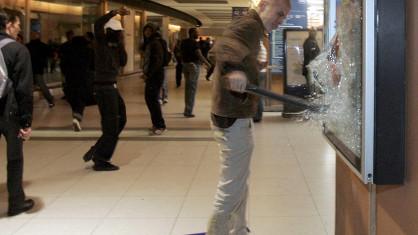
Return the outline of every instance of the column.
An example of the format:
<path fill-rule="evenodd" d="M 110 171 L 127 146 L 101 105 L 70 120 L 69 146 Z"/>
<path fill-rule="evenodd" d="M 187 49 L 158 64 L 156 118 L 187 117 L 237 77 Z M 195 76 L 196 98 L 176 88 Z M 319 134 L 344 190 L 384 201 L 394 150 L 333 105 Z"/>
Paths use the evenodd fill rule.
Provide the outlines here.
<path fill-rule="evenodd" d="M 128 58 L 127 64 L 124 68 L 123 73 L 125 74 L 134 72 L 134 66 L 135 58 L 134 60 L 135 52 L 135 47 L 138 45 L 135 45 L 135 28 L 134 30 L 135 24 L 135 10 L 131 8 L 127 8 L 130 10 L 131 14 L 127 15 L 123 17 L 123 23 L 125 38 L 125 46 Z"/>

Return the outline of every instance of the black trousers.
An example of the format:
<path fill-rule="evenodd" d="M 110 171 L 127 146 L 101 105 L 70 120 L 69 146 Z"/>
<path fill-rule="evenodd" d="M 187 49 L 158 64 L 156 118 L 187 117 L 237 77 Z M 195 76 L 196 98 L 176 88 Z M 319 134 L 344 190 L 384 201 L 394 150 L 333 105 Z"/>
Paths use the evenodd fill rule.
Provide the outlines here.
<path fill-rule="evenodd" d="M 145 100 L 151 116 L 151 120 L 154 128 L 164 129 L 166 128 L 165 121 L 162 115 L 161 106 L 158 100 L 161 87 L 162 87 L 164 76 L 164 71 L 162 71 L 162 72 L 153 77 L 149 78 L 146 82 L 145 87 Z"/>
<path fill-rule="evenodd" d="M 209 62 L 211 65 L 211 66 L 207 71 L 206 75 L 206 79 L 209 79 L 213 73 L 215 68 L 215 64 L 213 64 L 213 63 L 209 61 Z"/>
<path fill-rule="evenodd" d="M 126 115 L 126 109 L 124 101 L 120 95 L 118 89 L 113 85 L 101 85 L 99 86 L 95 86 L 95 95 L 99 109 L 101 117 L 101 123 L 102 135 L 97 142 L 93 147 L 95 152 L 94 156 L 94 160 L 103 161 L 108 161 L 111 159 L 117 144 L 120 134 L 125 126 L 127 120 Z"/>
<path fill-rule="evenodd" d="M 176 65 L 176 85 L 178 88 L 181 84 L 182 74 L 182 67 L 183 67 L 181 62 L 178 61 Z"/>
<path fill-rule="evenodd" d="M 7 185 L 9 196 L 9 207 L 15 205 L 20 205 L 25 199 L 25 195 L 23 189 L 22 183 L 23 179 L 23 140 L 17 136 L 20 128 L 17 122 L 11 121 L 5 121 L 0 116 L 0 136 L 4 136 L 7 143 Z"/>

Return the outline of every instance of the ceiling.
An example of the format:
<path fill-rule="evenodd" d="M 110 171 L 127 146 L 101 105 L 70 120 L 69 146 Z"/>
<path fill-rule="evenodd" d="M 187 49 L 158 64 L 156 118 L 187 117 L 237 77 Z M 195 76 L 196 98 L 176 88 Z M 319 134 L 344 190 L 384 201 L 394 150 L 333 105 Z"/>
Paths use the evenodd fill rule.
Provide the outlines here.
<path fill-rule="evenodd" d="M 219 28 L 224 27 L 231 21 L 232 11 L 232 7 L 249 7 L 251 0 L 157 0 L 153 0 L 156 2 L 177 9 L 193 16 L 203 22 L 203 28 Z M 323 8 L 323 4 L 324 0 L 306 0 L 308 5 L 308 25 L 318 25 L 322 24 Z M 184 22 L 177 21 L 173 19 L 172 23 L 177 24 L 184 25 Z"/>
<path fill-rule="evenodd" d="M 232 7 L 245 7 L 249 6 L 249 0 L 157 0 L 159 1 L 153 0 L 161 4 L 171 7 L 189 14 L 199 19 L 203 23 L 203 27 L 223 27 L 231 21 Z"/>
<path fill-rule="evenodd" d="M 150 0 L 150 1 L 170 7 L 190 15 L 198 19 L 202 22 L 204 28 L 223 28 L 231 21 L 232 11 L 232 7 L 248 7 L 251 2 L 260 0 Z M 323 24 L 323 6 L 324 0 L 297 0 L 300 1 L 306 1 L 308 6 L 308 27 L 317 27 Z M 91 2 L 96 3 L 102 0 L 43 0 L 41 1 L 56 2 L 63 2 L 69 4 L 73 3 L 77 5 L 81 3 L 89 3 Z M 191 24 L 177 19 L 171 18 L 172 24 L 177 24 L 186 27 L 190 27 Z M 148 16 L 160 16 L 158 13 L 148 12 Z M 129 0 L 110 0 L 112 1 L 122 3 L 129 1 Z M 133 2 L 142 3 L 146 1 L 136 0 L 130 0 Z"/>

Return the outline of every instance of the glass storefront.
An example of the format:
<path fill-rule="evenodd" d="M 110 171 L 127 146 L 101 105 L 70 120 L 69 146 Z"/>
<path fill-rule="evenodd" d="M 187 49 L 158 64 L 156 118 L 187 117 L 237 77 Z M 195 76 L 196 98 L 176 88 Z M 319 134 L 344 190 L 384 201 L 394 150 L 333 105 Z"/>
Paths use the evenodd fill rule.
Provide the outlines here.
<path fill-rule="evenodd" d="M 91 32 L 94 21 L 100 13 L 100 4 L 89 1 L 88 3 L 62 0 L 52 2 L 42 1 L 32 1 L 31 5 L 30 26 L 30 31 L 37 31 L 41 33 L 41 39 L 43 42 L 56 43 L 60 44 L 66 41 L 65 33 L 70 30 L 74 31 L 75 35 L 83 35 L 88 32 Z"/>
<path fill-rule="evenodd" d="M 22 34 L 26 43 L 30 40 L 30 32 L 39 32 L 41 37 L 41 41 L 49 45 L 52 51 L 56 50 L 63 43 L 67 41 L 66 32 L 72 30 L 75 36 L 84 35 L 88 32 L 93 32 L 94 22 L 101 15 L 104 10 L 116 9 L 122 6 L 121 4 L 110 2 L 103 3 L 103 1 L 97 0 L 34 0 L 30 1 L 20 0 L 7 2 L 3 6 L 8 8 L 21 10 L 24 14 L 22 21 Z M 122 23 L 126 28 L 125 32 L 126 38 L 126 48 L 129 52 L 128 64 L 124 70 L 125 74 L 139 71 L 141 58 L 138 50 L 138 46 L 142 37 L 141 26 L 142 28 L 143 11 L 139 9 L 130 9 L 133 14 L 122 19 Z M 48 72 L 45 78 L 47 82 L 55 82 L 62 81 L 59 65 L 51 69 L 49 65 Z M 53 52 L 50 60 L 54 59 Z"/>

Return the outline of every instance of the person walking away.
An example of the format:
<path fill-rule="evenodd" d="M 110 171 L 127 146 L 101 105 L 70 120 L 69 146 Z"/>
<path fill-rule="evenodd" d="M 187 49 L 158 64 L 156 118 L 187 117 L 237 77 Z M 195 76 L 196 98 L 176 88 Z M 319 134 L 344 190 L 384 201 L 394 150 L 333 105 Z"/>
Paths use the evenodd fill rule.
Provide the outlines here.
<path fill-rule="evenodd" d="M 164 81 L 164 47 L 161 36 L 157 30 L 157 26 L 152 23 L 149 23 L 144 26 L 143 32 L 144 38 L 144 68 L 143 66 L 145 85 L 145 100 L 151 117 L 152 125 L 153 125 L 150 130 L 150 135 L 161 135 L 166 129 L 166 125 L 162 113 L 160 104 L 158 100 L 160 91 Z"/>
<path fill-rule="evenodd" d="M 121 132 L 125 126 L 126 122 L 126 109 L 124 101 L 119 92 L 117 86 L 117 77 L 120 71 L 121 67 L 125 66 L 127 62 L 127 54 L 125 50 L 123 36 L 123 29 L 120 21 L 112 18 L 118 14 L 122 16 L 130 14 L 126 8 L 123 7 L 117 10 L 113 10 L 99 18 L 94 25 L 94 33 L 96 37 L 95 56 L 95 68 L 96 74 L 94 83 L 95 85 L 95 97 L 100 111 L 102 135 L 98 140 L 83 157 L 86 162 L 93 160 L 94 163 L 93 170 L 98 171 L 113 171 L 120 168 L 110 162 L 117 144 Z"/>
<path fill-rule="evenodd" d="M 313 95 L 314 89 L 313 81 L 308 72 L 308 68 L 307 67 L 312 60 L 313 60 L 319 55 L 320 51 L 316 38 L 316 31 L 312 29 L 309 32 L 309 37 L 304 41 L 303 46 L 304 53 L 303 74 L 306 79 L 308 87 L 308 91 L 310 95 Z"/>
<path fill-rule="evenodd" d="M 89 85 L 88 84 L 90 77 L 94 57 L 93 58 L 94 51 L 89 46 L 89 41 L 83 36 L 75 36 L 68 45 L 68 51 L 66 54 L 66 65 L 69 71 L 66 75 L 67 98 L 72 110 L 72 122 L 74 131 L 81 131 L 81 124 L 85 107 L 87 102 L 86 102 L 90 97 Z"/>
<path fill-rule="evenodd" d="M 183 73 L 185 77 L 186 84 L 185 89 L 185 107 L 183 115 L 187 118 L 191 118 L 195 117 L 193 111 L 198 82 L 199 75 L 200 71 L 200 63 L 204 63 L 210 70 L 211 65 L 202 54 L 197 41 L 196 40 L 199 36 L 198 32 L 196 28 L 189 28 L 189 38 L 185 39 L 181 42 L 181 50 L 183 65 Z"/>
<path fill-rule="evenodd" d="M 1 74 L 12 82 L 6 88 L 0 98 L 0 137 L 3 136 L 7 143 L 7 178 L 8 200 L 8 216 L 14 216 L 27 211 L 33 208 L 35 203 L 32 199 L 27 199 L 23 189 L 23 141 L 31 136 L 31 129 L 33 106 L 33 86 L 32 69 L 30 55 L 26 47 L 18 42 L 14 41 L 21 29 L 20 19 L 21 13 L 7 9 L 0 9 L 0 60 Z"/>
<path fill-rule="evenodd" d="M 183 68 L 182 64 L 181 47 L 181 41 L 182 40 L 178 39 L 175 45 L 174 50 L 174 54 L 176 62 L 176 86 L 178 89 L 181 85 L 182 75 L 182 68 Z"/>
<path fill-rule="evenodd" d="M 216 64 L 213 84 L 211 118 L 215 139 L 220 147 L 221 168 L 214 204 L 214 210 L 208 224 L 207 235 L 244 235 L 248 234 L 246 219 L 246 208 L 248 193 L 248 182 L 250 163 L 254 145 L 253 138 L 253 127 L 252 118 L 255 114 L 258 101 L 258 97 L 244 92 L 247 84 L 258 85 L 258 77 L 259 69 L 257 65 L 257 58 L 260 48 L 260 42 L 266 33 L 276 29 L 286 17 L 290 9 L 290 0 L 262 0 L 253 9 L 249 10 L 248 14 L 232 21 L 230 25 L 224 31 L 223 35 L 215 44 Z"/>
<path fill-rule="evenodd" d="M 48 45 L 40 41 L 40 32 L 31 32 L 31 38 L 30 42 L 26 45 L 29 51 L 31 56 L 32 66 L 33 75 L 35 84 L 39 87 L 44 97 L 47 101 L 50 108 L 55 107 L 54 99 L 49 90 L 45 82 L 44 77 L 44 72 L 47 67 L 48 62 L 48 58 L 50 54 L 50 51 Z"/>

